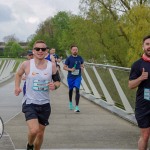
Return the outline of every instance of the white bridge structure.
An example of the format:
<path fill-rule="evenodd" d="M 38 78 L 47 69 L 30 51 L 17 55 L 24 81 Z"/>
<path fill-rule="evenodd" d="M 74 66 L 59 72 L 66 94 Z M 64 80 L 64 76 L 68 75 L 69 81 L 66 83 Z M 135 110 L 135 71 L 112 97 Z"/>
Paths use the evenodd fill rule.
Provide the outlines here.
<path fill-rule="evenodd" d="M 0 60 L 0 83 L 5 81 L 13 76 L 13 74 L 17 61 L 16 61 L 12 59 L 6 59 L 4 60 Z"/>
<path fill-rule="evenodd" d="M 130 68 L 121 67 L 109 65 L 99 64 L 89 63 L 85 63 L 85 67 L 82 74 L 83 74 L 82 82 L 80 90 L 81 95 L 88 99 L 88 100 L 92 101 L 97 104 L 127 120 L 135 124 L 137 124 L 134 113 L 135 99 L 135 90 L 132 90 L 128 89 L 128 83 Z M 60 63 L 61 69 L 61 71 L 64 77 L 61 81 L 67 85 L 67 73 L 63 68 L 63 63 Z"/>
<path fill-rule="evenodd" d="M 128 80 L 129 76 L 130 68 L 126 68 L 122 67 L 108 65 L 89 63 L 85 63 L 85 67 L 82 74 L 83 74 L 82 79 L 82 84 L 80 90 L 81 95 L 85 97 L 86 99 L 91 101 L 110 111 L 115 114 L 116 114 L 125 119 L 135 124 L 137 124 L 135 119 L 134 112 L 135 94 L 135 90 L 132 90 L 132 91 L 128 89 Z M 18 64 L 17 60 L 11 59 L 4 59 L 0 60 L 0 84 L 5 81 L 14 76 L 15 71 L 16 71 L 20 64 L 20 61 Z M 63 62 L 60 63 L 62 82 L 67 85 L 67 71 L 63 70 Z"/>

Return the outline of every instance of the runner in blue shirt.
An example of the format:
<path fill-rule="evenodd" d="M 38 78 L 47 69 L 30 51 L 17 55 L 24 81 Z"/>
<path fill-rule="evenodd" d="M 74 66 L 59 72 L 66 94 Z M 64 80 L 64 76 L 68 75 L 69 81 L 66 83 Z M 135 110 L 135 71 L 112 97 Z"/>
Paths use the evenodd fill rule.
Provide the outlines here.
<path fill-rule="evenodd" d="M 60 71 L 60 67 L 58 63 L 60 63 L 61 59 L 59 57 L 56 53 L 56 49 L 55 48 L 51 48 L 50 52 L 51 56 L 52 54 L 55 59 L 57 69 Z"/>
<path fill-rule="evenodd" d="M 51 61 L 51 62 L 55 62 L 55 60 L 54 56 L 49 53 L 49 47 L 47 47 L 47 55 L 46 53 L 45 59 Z"/>
<path fill-rule="evenodd" d="M 77 46 L 71 46 L 71 53 L 72 55 L 67 58 L 64 65 L 64 70 L 68 71 L 67 82 L 68 80 L 69 92 L 69 108 L 70 110 L 74 109 L 72 102 L 73 88 L 77 89 L 76 90 L 76 92 L 75 101 L 76 101 L 75 112 L 80 112 L 78 105 L 79 107 L 79 101 L 80 95 L 79 91 L 81 83 L 81 71 L 84 67 L 84 61 L 82 57 L 78 55 L 78 50 Z"/>

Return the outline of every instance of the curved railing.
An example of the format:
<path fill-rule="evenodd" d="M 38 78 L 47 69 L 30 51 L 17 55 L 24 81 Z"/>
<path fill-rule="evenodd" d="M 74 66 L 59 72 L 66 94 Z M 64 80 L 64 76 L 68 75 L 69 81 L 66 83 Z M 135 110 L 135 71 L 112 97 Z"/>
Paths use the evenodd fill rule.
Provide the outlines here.
<path fill-rule="evenodd" d="M 135 100 L 136 91 L 134 90 L 130 90 L 128 87 L 128 80 L 129 76 L 130 68 L 126 68 L 122 67 L 108 65 L 89 63 L 85 63 L 85 67 L 83 72 L 82 73 L 82 82 L 80 90 L 81 95 L 93 102 L 126 119 L 136 124 L 136 121 L 134 116 Z M 11 77 L 20 64 L 20 61 L 19 64 L 16 60 L 10 59 L 6 59 L 8 60 L 0 60 L 0 83 L 6 80 Z M 61 68 L 62 82 L 67 85 L 67 71 L 63 70 L 63 62 L 61 62 L 60 65 Z"/>
<path fill-rule="evenodd" d="M 82 82 L 80 90 L 81 95 L 94 102 L 116 114 L 136 124 L 136 121 L 134 115 L 135 99 L 135 95 L 136 91 L 134 90 L 130 90 L 128 87 L 128 83 L 130 68 L 120 67 L 116 66 L 99 64 L 89 63 L 85 63 L 85 67 L 83 73 L 82 72 L 83 75 Z M 64 77 L 62 81 L 67 85 L 67 71 L 63 70 L 63 63 L 60 63 L 61 69 L 62 72 Z"/>
<path fill-rule="evenodd" d="M 1 83 L 7 80 L 12 77 L 13 77 L 14 73 L 18 67 L 19 65 L 19 64 L 16 60 L 12 59 L 3 59 L 1 60 L 0 61 L 0 83 Z"/>

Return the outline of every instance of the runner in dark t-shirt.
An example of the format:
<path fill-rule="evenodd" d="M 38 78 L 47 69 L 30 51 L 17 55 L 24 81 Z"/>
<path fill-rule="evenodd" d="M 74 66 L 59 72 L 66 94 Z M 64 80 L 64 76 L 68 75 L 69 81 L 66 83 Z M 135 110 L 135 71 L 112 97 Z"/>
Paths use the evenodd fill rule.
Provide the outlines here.
<path fill-rule="evenodd" d="M 70 56 L 66 59 L 65 64 L 66 66 L 67 64 L 68 68 L 73 68 L 74 66 L 76 70 L 74 72 L 68 71 L 68 78 L 76 78 L 80 76 L 81 76 L 81 66 L 80 68 L 81 64 L 83 64 L 84 61 L 83 61 L 82 57 L 78 55 L 79 56 L 75 56 L 77 57 L 70 55 L 72 56 Z M 76 73 L 78 74 L 75 74 Z"/>
<path fill-rule="evenodd" d="M 142 58 L 133 63 L 132 67 L 131 68 L 128 85 L 130 89 L 138 88 L 137 91 L 136 96 L 136 100 L 135 115 L 138 125 L 140 129 L 140 135 L 141 133 L 138 143 L 138 149 L 141 150 L 147 150 L 149 138 L 150 136 L 150 35 L 149 35 L 143 38 L 143 46 L 142 46 L 144 53 L 142 56 Z"/>
<path fill-rule="evenodd" d="M 83 62 L 84 64 L 84 62 L 81 56 L 77 55 L 78 53 L 78 48 L 75 46 L 71 46 L 71 51 L 72 55 L 67 58 L 64 65 L 64 70 L 68 71 L 67 82 L 68 80 L 69 92 L 69 109 L 72 110 L 74 108 L 72 102 L 73 88 L 77 89 L 76 90 L 75 103 L 76 106 L 75 107 L 75 112 L 80 112 L 79 107 L 78 108 L 79 103 L 80 93 L 79 93 L 81 82 L 81 69 L 85 68 L 84 67 Z"/>
<path fill-rule="evenodd" d="M 136 95 L 136 100 L 135 115 L 140 127 L 145 127 L 143 123 L 143 121 L 141 125 L 140 121 L 142 118 L 149 114 L 149 119 L 150 117 L 150 101 L 149 97 L 147 101 L 145 98 L 146 98 L 146 94 L 144 99 L 144 89 L 150 89 L 150 78 L 149 80 L 145 80 L 139 84 Z M 133 80 L 136 79 L 141 76 L 143 69 L 144 68 L 146 72 L 150 75 L 150 62 L 147 62 L 142 59 L 140 59 L 137 61 L 132 65 L 130 75 L 129 80 Z"/>

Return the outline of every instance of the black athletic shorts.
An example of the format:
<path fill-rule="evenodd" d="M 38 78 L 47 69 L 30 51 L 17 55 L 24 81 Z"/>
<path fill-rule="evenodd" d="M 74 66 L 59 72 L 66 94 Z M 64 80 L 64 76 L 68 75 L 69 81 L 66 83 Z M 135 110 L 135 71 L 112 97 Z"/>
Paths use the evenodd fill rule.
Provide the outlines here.
<path fill-rule="evenodd" d="M 26 121 L 33 119 L 38 119 L 39 123 L 45 126 L 47 126 L 49 124 L 48 120 L 50 116 L 51 112 L 51 107 L 49 103 L 41 105 L 33 104 L 26 104 L 26 102 L 24 102 L 22 106 L 22 111 L 25 115 Z"/>
<path fill-rule="evenodd" d="M 149 128 L 150 126 L 150 105 L 148 104 L 146 105 L 144 105 L 140 107 L 136 107 L 135 111 L 135 115 L 139 128 Z"/>
<path fill-rule="evenodd" d="M 149 128 L 150 126 L 150 115 L 146 115 L 148 116 L 143 116 L 143 118 L 139 119 L 140 118 L 136 118 L 138 125 L 139 128 Z"/>

